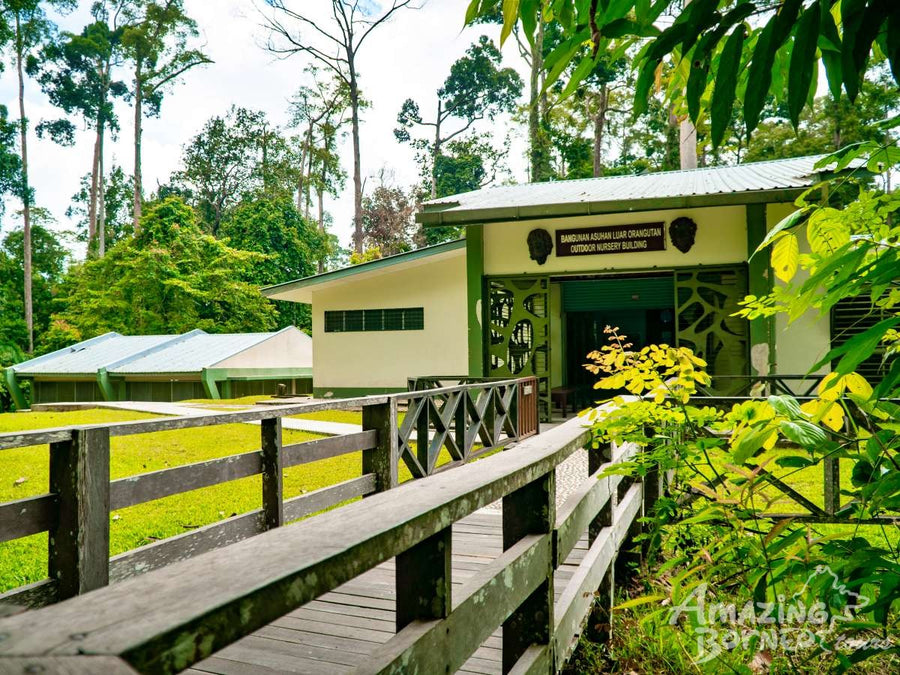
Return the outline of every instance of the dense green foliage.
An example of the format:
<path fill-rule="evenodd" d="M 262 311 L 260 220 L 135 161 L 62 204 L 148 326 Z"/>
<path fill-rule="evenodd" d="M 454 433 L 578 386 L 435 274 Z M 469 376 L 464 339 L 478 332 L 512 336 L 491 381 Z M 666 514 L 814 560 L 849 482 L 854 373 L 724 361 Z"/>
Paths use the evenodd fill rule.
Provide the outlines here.
<path fill-rule="evenodd" d="M 255 265 L 264 259 L 260 254 L 234 249 L 202 231 L 191 208 L 174 196 L 147 206 L 139 235 L 115 245 L 103 259 L 90 260 L 71 268 L 61 288 L 65 308 L 53 316 L 54 326 L 47 336 L 48 348 L 61 346 L 55 342 L 91 337 L 110 330 L 127 334 L 159 334 L 184 332 L 197 328 L 213 332 L 234 332 L 271 329 L 275 323 L 274 309 L 251 281 Z"/>

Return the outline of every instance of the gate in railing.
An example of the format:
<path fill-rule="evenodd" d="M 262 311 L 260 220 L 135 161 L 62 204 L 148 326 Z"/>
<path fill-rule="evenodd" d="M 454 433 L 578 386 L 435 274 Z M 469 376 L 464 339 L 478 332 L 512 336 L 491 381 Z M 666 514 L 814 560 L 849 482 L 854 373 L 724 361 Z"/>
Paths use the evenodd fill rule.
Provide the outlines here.
<path fill-rule="evenodd" d="M 518 444 L 514 452 L 497 454 L 482 461 L 405 484 L 283 529 L 279 528 L 54 605 L 0 620 L 0 672 L 120 672 L 175 673 L 382 563 L 396 557 L 396 635 L 367 655 L 355 672 L 453 672 L 501 625 L 503 672 L 550 673 L 561 669 L 590 613 L 592 626 L 610 622 L 615 559 L 640 526 L 638 519 L 660 495 L 661 476 L 652 472 L 639 483 L 620 476 L 599 477 L 608 463 L 627 460 L 634 448 L 590 452 L 586 479 L 557 510 L 554 469 L 575 452 L 591 443 L 592 433 L 578 418 Z M 455 522 L 502 498 L 503 552 L 460 586 L 452 586 L 450 533 Z M 398 456 L 392 449 L 395 412 L 393 401 L 380 397 L 367 402 L 366 460 L 368 488 L 379 489 Z M 276 503 L 278 464 L 278 421 L 263 421 L 263 448 L 257 465 L 264 475 L 264 506 L 260 521 L 269 528 L 285 520 Z M 102 454 L 94 430 L 46 432 L 46 441 L 72 444 L 71 461 L 78 470 L 83 455 Z M 559 597 L 554 599 L 554 571 L 562 564 L 577 565 Z M 569 556 L 581 539 L 588 545 L 573 563 Z M 74 524 L 84 533 L 80 512 L 86 505 L 83 498 Z M 90 507 L 88 519 L 107 511 Z M 87 579 L 96 580 L 100 572 L 88 570 Z M 268 410 L 256 419 L 273 420 Z M 75 559 L 72 569 L 84 572 Z"/>

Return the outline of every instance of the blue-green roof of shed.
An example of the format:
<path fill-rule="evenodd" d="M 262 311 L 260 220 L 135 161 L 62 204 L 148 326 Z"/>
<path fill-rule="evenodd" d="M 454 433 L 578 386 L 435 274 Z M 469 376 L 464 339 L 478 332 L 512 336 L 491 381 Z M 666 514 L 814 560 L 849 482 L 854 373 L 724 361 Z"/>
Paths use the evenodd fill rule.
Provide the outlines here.
<path fill-rule="evenodd" d="M 15 374 L 22 377 L 47 376 L 92 377 L 101 369 L 115 375 L 145 374 L 197 373 L 279 334 L 275 332 L 261 333 L 209 334 L 199 329 L 183 334 L 171 335 L 127 336 L 111 332 L 13 366 Z M 300 332 L 292 326 L 283 329 Z M 311 362 L 297 367 L 312 367 Z M 312 339 L 301 333 L 308 340 Z"/>

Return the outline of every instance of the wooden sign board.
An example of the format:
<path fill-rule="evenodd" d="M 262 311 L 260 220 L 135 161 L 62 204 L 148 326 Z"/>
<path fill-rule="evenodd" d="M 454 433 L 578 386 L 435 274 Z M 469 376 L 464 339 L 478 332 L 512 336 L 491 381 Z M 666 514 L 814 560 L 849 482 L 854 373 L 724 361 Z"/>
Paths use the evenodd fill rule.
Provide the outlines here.
<path fill-rule="evenodd" d="M 559 257 L 619 253 L 629 253 L 665 250 L 665 223 L 659 222 L 629 225 L 587 227 L 583 228 L 561 229 L 556 231 L 556 253 Z"/>

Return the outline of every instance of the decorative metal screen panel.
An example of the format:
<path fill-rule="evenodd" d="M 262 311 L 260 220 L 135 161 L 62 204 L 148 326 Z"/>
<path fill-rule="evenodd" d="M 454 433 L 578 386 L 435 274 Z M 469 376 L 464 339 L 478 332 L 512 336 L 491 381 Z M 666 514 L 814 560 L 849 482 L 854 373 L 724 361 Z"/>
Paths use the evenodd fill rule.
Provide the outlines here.
<path fill-rule="evenodd" d="M 493 377 L 514 377 L 533 376 L 538 379 L 539 407 L 542 419 L 550 420 L 550 370 L 549 277 L 493 277 L 487 279 L 487 292 L 486 322 L 488 337 L 487 355 L 489 375 Z"/>
<path fill-rule="evenodd" d="M 708 372 L 713 378 L 712 393 L 724 395 L 732 394 L 744 384 L 738 379 L 729 380 L 726 376 L 745 376 L 749 374 L 749 324 L 747 320 L 732 315 L 739 309 L 738 303 L 747 293 L 747 272 L 743 266 L 721 269 L 702 269 L 679 271 L 675 274 L 678 344 L 690 348 L 708 363 Z"/>

